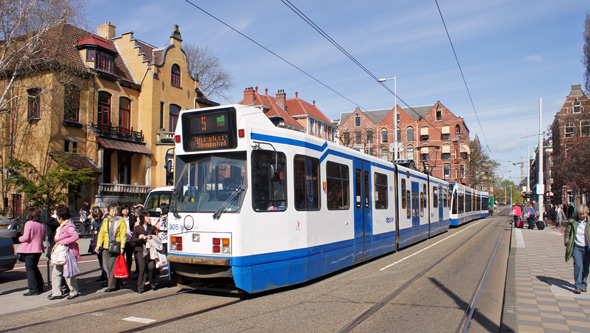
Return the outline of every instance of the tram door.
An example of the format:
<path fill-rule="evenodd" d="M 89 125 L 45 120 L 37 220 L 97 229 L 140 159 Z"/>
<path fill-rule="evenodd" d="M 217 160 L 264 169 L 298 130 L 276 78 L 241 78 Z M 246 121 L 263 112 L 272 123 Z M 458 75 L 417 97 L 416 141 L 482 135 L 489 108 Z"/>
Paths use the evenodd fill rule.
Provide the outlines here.
<path fill-rule="evenodd" d="M 440 226 L 444 225 L 443 224 L 444 216 L 444 209 L 443 205 L 444 201 L 444 192 L 446 191 L 441 184 L 438 184 L 438 190 L 437 194 L 438 200 L 438 210 L 439 216 L 437 221 L 438 221 Z"/>
<path fill-rule="evenodd" d="M 355 202 L 354 223 L 354 260 L 357 261 L 368 256 L 368 250 L 370 249 L 372 232 L 372 214 L 370 170 L 370 163 L 359 159 L 354 159 L 353 167 L 354 169 L 354 198 Z"/>
<path fill-rule="evenodd" d="M 412 209 L 412 229 L 413 241 L 419 237 L 420 231 L 420 186 L 418 182 L 411 182 L 411 187 Z"/>

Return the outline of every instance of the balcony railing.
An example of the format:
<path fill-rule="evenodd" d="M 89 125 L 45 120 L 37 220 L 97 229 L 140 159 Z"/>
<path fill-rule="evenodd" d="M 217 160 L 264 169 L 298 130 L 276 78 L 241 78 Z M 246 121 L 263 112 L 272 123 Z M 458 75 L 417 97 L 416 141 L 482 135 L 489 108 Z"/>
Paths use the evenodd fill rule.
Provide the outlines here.
<path fill-rule="evenodd" d="M 137 185 L 110 183 L 100 183 L 98 190 L 99 194 L 147 194 L 151 188 L 149 186 L 141 185 Z"/>
<path fill-rule="evenodd" d="M 158 132 L 158 136 L 157 140 L 158 144 L 174 144 L 174 132 L 167 132 L 162 129 Z"/>
<path fill-rule="evenodd" d="M 141 142 L 145 140 L 142 131 L 137 132 L 133 130 L 133 128 L 130 129 L 122 127 L 115 127 L 110 124 L 96 124 L 92 123 L 91 125 L 93 129 L 94 129 L 101 135 L 130 140 Z"/>

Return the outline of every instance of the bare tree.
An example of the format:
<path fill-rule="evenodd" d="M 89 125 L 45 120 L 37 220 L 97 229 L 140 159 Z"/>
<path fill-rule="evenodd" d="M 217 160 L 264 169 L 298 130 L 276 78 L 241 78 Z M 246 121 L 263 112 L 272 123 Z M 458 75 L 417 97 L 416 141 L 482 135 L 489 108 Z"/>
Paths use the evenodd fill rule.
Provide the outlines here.
<path fill-rule="evenodd" d="M 188 60 L 189 71 L 193 78 L 197 79 L 199 82 L 199 87 L 207 97 L 216 96 L 227 100 L 228 98 L 224 93 L 233 86 L 232 75 L 221 66 L 220 60 L 214 53 L 207 48 L 202 48 L 190 43 L 185 43 L 183 48 Z"/>

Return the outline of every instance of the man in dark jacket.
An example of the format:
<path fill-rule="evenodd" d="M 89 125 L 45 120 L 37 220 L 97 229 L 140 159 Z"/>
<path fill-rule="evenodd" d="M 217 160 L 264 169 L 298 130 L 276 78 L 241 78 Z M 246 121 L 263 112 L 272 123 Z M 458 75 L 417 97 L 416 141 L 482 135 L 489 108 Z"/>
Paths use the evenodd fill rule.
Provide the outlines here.
<path fill-rule="evenodd" d="M 590 269 L 590 248 L 589 244 L 590 236 L 590 227 L 587 226 L 588 218 L 587 220 L 588 208 L 584 205 L 580 205 L 576 207 L 577 218 L 569 220 L 564 236 L 564 244 L 566 247 L 566 251 L 565 258 L 566 262 L 573 257 L 574 261 L 574 270 L 575 288 L 574 293 L 579 294 L 587 291 L 587 281 Z"/>

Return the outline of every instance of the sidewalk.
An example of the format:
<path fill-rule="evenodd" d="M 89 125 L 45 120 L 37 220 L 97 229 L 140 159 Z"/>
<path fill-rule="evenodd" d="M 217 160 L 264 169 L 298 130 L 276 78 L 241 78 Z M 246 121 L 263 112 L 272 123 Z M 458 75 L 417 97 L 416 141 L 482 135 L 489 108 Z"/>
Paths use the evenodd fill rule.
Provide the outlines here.
<path fill-rule="evenodd" d="M 574 294 L 573 259 L 565 263 L 565 248 L 563 244 L 564 224 L 560 230 L 550 221 L 548 227 L 543 230 L 533 230 L 513 228 L 511 251 L 514 251 L 514 268 L 515 308 L 518 332 L 590 332 L 590 293 Z"/>

